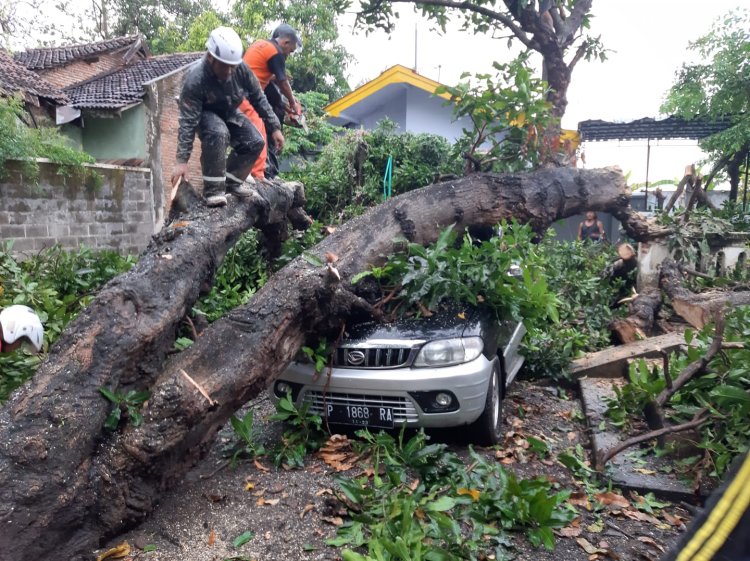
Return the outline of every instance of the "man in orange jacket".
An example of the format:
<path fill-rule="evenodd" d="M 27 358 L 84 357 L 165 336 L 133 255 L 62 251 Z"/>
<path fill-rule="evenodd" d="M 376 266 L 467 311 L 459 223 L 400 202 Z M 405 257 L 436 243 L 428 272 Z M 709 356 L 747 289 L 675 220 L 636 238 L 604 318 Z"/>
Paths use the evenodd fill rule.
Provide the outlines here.
<path fill-rule="evenodd" d="M 302 49 L 302 43 L 298 34 L 290 25 L 283 23 L 274 30 L 270 40 L 257 40 L 246 51 L 243 57 L 244 62 L 253 72 L 260 82 L 261 87 L 264 91 L 272 79 L 289 102 L 288 111 L 292 116 L 301 114 L 301 107 L 295 98 L 288 80 L 285 67 L 286 58 L 294 52 Z M 246 100 L 241 104 L 240 109 L 260 131 L 262 137 L 266 138 L 265 124 L 253 107 Z M 266 162 L 268 157 L 267 144 L 251 169 L 251 174 L 254 178 L 261 179 L 265 177 Z"/>

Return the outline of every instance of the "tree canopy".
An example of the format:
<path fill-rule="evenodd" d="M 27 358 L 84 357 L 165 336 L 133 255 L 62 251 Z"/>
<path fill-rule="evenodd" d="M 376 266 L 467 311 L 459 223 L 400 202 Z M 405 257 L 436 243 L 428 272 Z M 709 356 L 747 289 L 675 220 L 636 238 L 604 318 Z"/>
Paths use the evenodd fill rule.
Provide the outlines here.
<path fill-rule="evenodd" d="M 567 106 L 567 93 L 573 69 L 581 59 L 606 58 L 605 52 L 598 37 L 590 36 L 587 32 L 590 24 L 592 0 L 505 0 L 501 3 L 490 0 L 457 1 L 452 0 L 364 0 L 358 18 L 359 23 L 369 28 L 393 29 L 399 13 L 394 10 L 394 3 L 410 3 L 425 16 L 444 30 L 449 21 L 461 21 L 463 29 L 508 39 L 508 43 L 518 41 L 528 50 L 541 54 L 543 61 L 543 77 L 551 87 L 546 99 L 553 105 L 553 115 L 559 119 L 564 114 Z"/>
<path fill-rule="evenodd" d="M 698 63 L 684 64 L 679 71 L 662 107 L 662 112 L 675 114 L 686 119 L 702 119 L 728 122 L 728 128 L 701 141 L 701 147 L 710 154 L 716 169 L 726 169 L 731 183 L 730 200 L 737 200 L 739 180 L 741 168 L 747 173 L 747 158 L 750 146 L 750 43 L 748 36 L 750 25 L 750 12 L 743 10 L 730 13 L 717 21 L 710 32 L 689 45 L 691 50 L 699 54 L 702 60 Z"/>

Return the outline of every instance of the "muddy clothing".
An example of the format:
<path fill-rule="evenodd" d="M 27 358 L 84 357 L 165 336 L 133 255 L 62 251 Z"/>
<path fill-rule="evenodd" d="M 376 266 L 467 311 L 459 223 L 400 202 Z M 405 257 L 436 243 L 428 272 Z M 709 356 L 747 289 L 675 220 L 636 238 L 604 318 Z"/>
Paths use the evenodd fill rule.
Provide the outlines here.
<path fill-rule="evenodd" d="M 265 144 L 265 140 L 238 107 L 245 97 L 250 102 L 271 132 L 280 129 L 280 123 L 267 101 L 257 79 L 244 63 L 237 66 L 227 82 L 221 82 L 216 78 L 206 56 L 190 69 L 183 85 L 179 100 L 180 109 L 177 154 L 177 163 L 183 163 L 189 160 L 195 135 L 201 139 L 201 158 L 205 195 L 223 193 L 226 179 L 240 184 L 246 177 Z M 232 153 L 226 159 L 226 151 L 231 145 Z"/>

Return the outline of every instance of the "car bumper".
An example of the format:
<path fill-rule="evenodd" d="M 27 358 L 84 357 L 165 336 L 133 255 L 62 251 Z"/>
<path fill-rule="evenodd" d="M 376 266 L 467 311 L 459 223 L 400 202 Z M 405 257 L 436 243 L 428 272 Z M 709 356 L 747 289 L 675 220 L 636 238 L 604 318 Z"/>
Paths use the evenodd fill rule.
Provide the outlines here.
<path fill-rule="evenodd" d="M 292 384 L 296 404 L 309 403 L 311 412 L 324 416 L 328 405 L 355 406 L 367 405 L 372 408 L 389 408 L 395 426 L 438 428 L 459 426 L 473 423 L 485 409 L 486 396 L 494 364 L 483 355 L 472 361 L 459 365 L 437 368 L 355 369 L 334 368 L 329 377 L 327 368 L 315 381 L 313 367 L 309 364 L 293 362 L 281 376 L 271 385 L 270 392 L 275 401 L 280 399 L 274 390 L 277 383 L 282 381 Z M 456 410 L 428 412 L 429 406 L 425 406 L 428 396 L 437 392 L 450 392 L 458 404 Z"/>

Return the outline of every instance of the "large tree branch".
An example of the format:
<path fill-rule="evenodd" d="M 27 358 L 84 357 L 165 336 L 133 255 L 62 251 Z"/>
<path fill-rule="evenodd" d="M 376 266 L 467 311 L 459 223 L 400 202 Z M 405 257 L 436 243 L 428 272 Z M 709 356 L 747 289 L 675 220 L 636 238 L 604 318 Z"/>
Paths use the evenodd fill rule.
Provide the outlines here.
<path fill-rule="evenodd" d="M 705 414 L 707 409 L 703 409 L 695 415 L 691 421 L 678 425 L 663 428 L 638 435 L 627 440 L 601 453 L 599 458 L 597 458 L 597 468 L 601 470 L 607 462 L 616 455 L 628 448 L 643 442 L 661 437 L 668 434 L 686 431 L 698 427 L 709 419 Z"/>
<path fill-rule="evenodd" d="M 581 27 L 584 17 L 590 12 L 593 0 L 577 0 L 574 4 L 573 8 L 564 23 L 564 38 L 576 33 L 577 30 Z"/>
<path fill-rule="evenodd" d="M 467 1 L 462 2 L 447 0 L 419 0 L 415 2 L 414 0 L 391 0 L 394 2 L 431 6 L 438 6 L 469 11 L 482 15 L 490 19 L 498 21 L 506 27 L 529 49 L 538 50 L 538 46 L 513 19 L 505 14 L 490 9 Z"/>
<path fill-rule="evenodd" d="M 571 60 L 568 64 L 568 68 L 571 73 L 574 68 L 580 60 L 584 57 L 586 50 L 587 46 L 585 41 L 577 48 L 576 52 Z"/>

